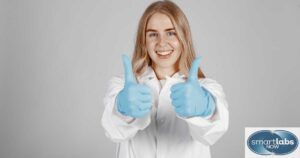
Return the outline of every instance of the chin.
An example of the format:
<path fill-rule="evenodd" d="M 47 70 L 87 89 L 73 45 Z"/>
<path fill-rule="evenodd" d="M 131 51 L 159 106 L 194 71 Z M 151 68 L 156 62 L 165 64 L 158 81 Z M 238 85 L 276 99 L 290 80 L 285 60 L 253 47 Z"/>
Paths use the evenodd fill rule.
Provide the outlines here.
<path fill-rule="evenodd" d="M 175 64 L 175 62 L 167 61 L 157 61 L 153 63 L 157 66 L 156 67 L 167 69 L 170 68 L 174 68 Z"/>

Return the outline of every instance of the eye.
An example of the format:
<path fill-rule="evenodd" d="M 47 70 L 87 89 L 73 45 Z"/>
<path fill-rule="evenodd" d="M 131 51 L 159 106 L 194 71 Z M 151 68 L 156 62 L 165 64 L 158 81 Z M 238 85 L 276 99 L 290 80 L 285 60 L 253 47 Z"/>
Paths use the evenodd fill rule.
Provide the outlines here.
<path fill-rule="evenodd" d="M 176 34 L 176 32 L 170 31 L 166 33 L 168 34 L 166 35 L 171 36 L 175 36 Z"/>
<path fill-rule="evenodd" d="M 151 34 L 150 32 L 148 36 L 151 37 L 157 37 L 158 35 L 159 34 L 155 32 L 151 32 Z"/>

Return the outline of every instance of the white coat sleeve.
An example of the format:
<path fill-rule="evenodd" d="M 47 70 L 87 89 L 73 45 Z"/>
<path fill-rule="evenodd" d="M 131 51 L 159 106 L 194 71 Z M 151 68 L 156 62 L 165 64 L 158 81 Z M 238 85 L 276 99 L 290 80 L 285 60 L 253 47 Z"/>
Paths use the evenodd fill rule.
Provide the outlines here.
<path fill-rule="evenodd" d="M 201 85 L 208 91 L 212 94 L 213 97 L 215 102 L 216 107 L 214 113 L 209 117 L 201 118 L 203 117 L 183 118 L 188 124 L 190 133 L 193 138 L 198 141 L 204 144 L 209 145 L 213 145 L 217 140 L 221 138 L 226 131 L 227 131 L 229 123 L 229 117 L 228 106 L 222 86 L 215 81 L 211 79 L 202 79 L 204 80 L 200 80 Z"/>
<path fill-rule="evenodd" d="M 105 131 L 106 136 L 115 142 L 119 142 L 127 140 L 135 136 L 135 135 L 139 130 L 143 130 L 144 129 L 149 125 L 151 120 L 149 115 L 143 118 L 137 118 L 137 119 L 125 116 L 124 116 L 117 111 L 115 106 L 116 98 L 117 94 L 123 89 L 124 85 L 124 80 L 118 77 L 115 77 L 110 80 L 108 87 L 108 89 L 104 98 L 104 107 L 105 105 L 104 111 L 102 117 L 102 125 Z"/>

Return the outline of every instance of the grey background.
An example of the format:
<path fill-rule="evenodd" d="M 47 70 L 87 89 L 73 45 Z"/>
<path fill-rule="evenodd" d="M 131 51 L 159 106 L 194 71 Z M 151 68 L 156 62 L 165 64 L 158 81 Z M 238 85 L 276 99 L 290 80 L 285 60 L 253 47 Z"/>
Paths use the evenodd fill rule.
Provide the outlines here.
<path fill-rule="evenodd" d="M 108 81 L 113 76 L 123 72 L 121 60 L 121 53 L 132 55 L 134 40 L 138 21 L 143 11 L 152 1 L 133 0 L 129 1 L 107 1 L 91 0 L 87 1 L 73 0 L 54 0 L 50 1 L 40 0 L 1 0 L 0 5 L 0 47 L 1 51 L 0 62 L 1 81 L 0 94 L 0 158 L 50 158 L 54 157 L 77 158 L 115 157 L 115 144 L 105 137 L 100 121 L 103 110 L 102 100 L 106 90 Z M 300 77 L 299 72 L 300 42 L 300 0 L 214 0 L 180 1 L 176 2 L 186 14 L 190 22 L 193 37 L 197 52 L 203 56 L 202 66 L 206 75 L 211 78 L 215 79 L 222 84 L 226 93 L 230 108 L 230 127 L 225 136 L 212 147 L 212 158 L 237 157 L 244 157 L 244 127 L 256 126 L 270 127 L 274 126 L 299 127 L 299 119 Z"/>

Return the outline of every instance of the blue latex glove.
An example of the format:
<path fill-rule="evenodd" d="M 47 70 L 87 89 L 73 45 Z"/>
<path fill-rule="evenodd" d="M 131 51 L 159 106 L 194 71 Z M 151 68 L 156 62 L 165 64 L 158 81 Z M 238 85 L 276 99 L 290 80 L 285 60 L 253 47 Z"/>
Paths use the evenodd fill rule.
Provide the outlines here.
<path fill-rule="evenodd" d="M 201 58 L 197 57 L 193 62 L 190 69 L 189 76 L 186 82 L 176 84 L 171 87 L 171 96 L 172 104 L 174 107 L 177 114 L 182 117 L 191 117 L 200 116 L 204 117 L 209 115 L 213 112 L 215 108 L 215 104 L 213 98 L 210 93 L 203 88 L 201 86 L 198 80 L 198 67 L 200 63 Z"/>
<path fill-rule="evenodd" d="M 138 84 L 132 70 L 131 62 L 128 56 L 123 54 L 122 59 L 123 63 L 125 72 L 125 82 L 124 87 L 119 93 L 117 96 L 117 109 L 121 114 L 135 118 L 139 118 L 143 117 L 148 114 L 151 110 L 152 103 L 152 99 L 151 92 L 150 88 L 144 85 Z"/>

